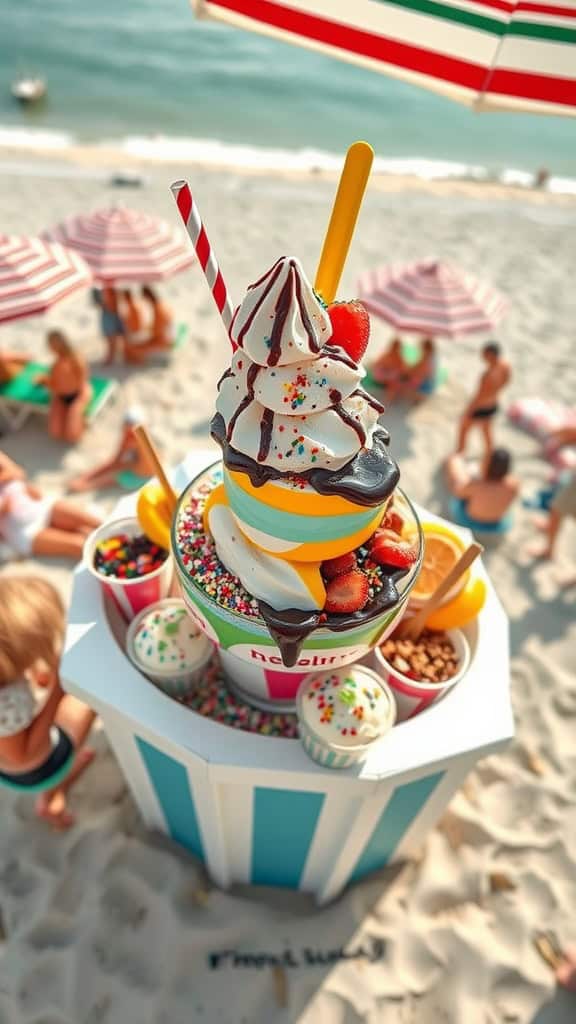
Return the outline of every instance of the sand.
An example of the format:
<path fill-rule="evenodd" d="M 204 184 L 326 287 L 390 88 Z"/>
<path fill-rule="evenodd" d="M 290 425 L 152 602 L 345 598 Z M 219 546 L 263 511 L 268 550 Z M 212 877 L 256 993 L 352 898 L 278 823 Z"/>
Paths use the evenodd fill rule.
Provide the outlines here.
<path fill-rule="evenodd" d="M 31 801 L 0 792 L 0 1024 L 256 1024 L 288 1020 L 304 1024 L 504 1024 L 568 1024 L 576 1018 L 576 997 L 555 992 L 552 974 L 532 947 L 535 931 L 551 927 L 563 944 L 576 943 L 575 590 L 561 588 L 561 578 L 576 571 L 575 524 L 566 524 L 555 564 L 534 563 L 525 550 L 534 537 L 533 514 L 518 506 L 510 537 L 485 554 L 489 571 L 510 618 L 517 737 L 505 752 L 487 759 L 471 774 L 434 831 L 408 864 L 378 873 L 349 890 L 333 905 L 317 911 L 311 899 L 276 890 L 241 889 L 225 894 L 211 887 L 200 865 L 172 844 L 145 831 L 101 730 L 95 735 L 100 759 L 76 790 L 77 825 L 67 836 L 55 835 L 34 819 Z M 507 398 L 540 393 L 573 403 L 576 380 L 574 361 L 576 202 L 535 193 L 470 186 L 419 187 L 415 181 L 395 181 L 371 190 L 363 209 L 340 291 L 353 296 L 357 274 L 379 262 L 440 256 L 482 274 L 510 297 L 510 312 L 498 334 L 514 365 L 514 379 Z M 3 153 L 0 168 L 3 232 L 37 232 L 70 213 L 120 201 L 176 220 L 168 185 L 172 179 L 189 175 L 233 297 L 282 253 L 295 252 L 313 273 L 333 193 L 333 183 L 317 176 L 284 178 L 199 168 L 148 165 L 144 187 L 119 189 L 107 184 L 114 162 L 72 164 L 56 155 L 30 163 Z M 120 396 L 99 418 L 73 451 L 49 441 L 37 419 L 1 441 L 4 450 L 27 467 L 33 480 L 52 493 L 63 493 L 67 478 L 110 453 L 124 407 L 135 402 L 143 406 L 153 435 L 168 462 L 175 463 L 192 447 L 205 447 L 216 382 L 228 359 L 227 342 L 201 274 L 196 268 L 169 282 L 164 290 L 178 317 L 190 325 L 190 339 L 168 365 L 107 371 L 122 384 Z M 454 443 L 455 420 L 480 370 L 478 339 L 440 345 L 449 380 L 440 392 L 414 411 L 394 406 L 386 416 L 406 491 L 437 513 L 445 508 L 440 463 Z M 83 296 L 41 320 L 3 326 L 1 344 L 41 356 L 46 326 L 62 325 L 95 364 L 104 356 L 94 310 Z M 525 496 L 544 484 L 549 470 L 537 443 L 499 417 L 497 440 L 513 449 Z M 291 951 L 298 965 L 279 972 L 225 964 L 214 970 L 208 955 L 227 947 L 241 954 Z M 28 561 L 15 570 L 44 572 L 68 593 L 71 567 Z M 344 946 L 360 955 L 335 966 L 306 963 L 306 948 L 326 953 Z M 374 323 L 372 353 L 388 338 L 385 325 Z M 103 512 L 112 508 L 119 495 L 111 491 L 95 496 Z"/>

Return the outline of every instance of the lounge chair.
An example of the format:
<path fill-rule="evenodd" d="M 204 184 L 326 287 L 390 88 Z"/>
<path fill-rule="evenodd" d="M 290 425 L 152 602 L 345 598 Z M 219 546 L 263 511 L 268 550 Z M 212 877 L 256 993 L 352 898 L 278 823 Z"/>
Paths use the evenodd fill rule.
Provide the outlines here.
<path fill-rule="evenodd" d="M 36 378 L 47 373 L 49 367 L 40 363 L 30 362 L 15 376 L 8 382 L 0 385 L 0 416 L 11 430 L 17 430 L 32 413 L 47 415 L 50 404 L 50 394 L 47 388 L 36 383 Z M 116 381 L 98 377 L 91 377 L 92 397 L 85 412 L 86 421 L 91 421 L 111 398 L 118 386 Z"/>

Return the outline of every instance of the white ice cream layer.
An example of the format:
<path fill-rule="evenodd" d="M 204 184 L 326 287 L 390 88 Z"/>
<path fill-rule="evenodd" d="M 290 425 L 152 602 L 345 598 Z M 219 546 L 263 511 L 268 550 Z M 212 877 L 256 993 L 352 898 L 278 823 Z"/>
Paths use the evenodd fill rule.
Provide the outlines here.
<path fill-rule="evenodd" d="M 269 555 L 250 545 L 239 528 L 229 507 L 225 505 L 213 505 L 208 514 L 210 532 L 214 540 L 218 556 L 229 571 L 239 579 L 247 591 L 256 598 L 264 601 L 276 610 L 295 608 L 303 610 L 319 610 L 319 605 L 294 567 L 289 563 Z"/>

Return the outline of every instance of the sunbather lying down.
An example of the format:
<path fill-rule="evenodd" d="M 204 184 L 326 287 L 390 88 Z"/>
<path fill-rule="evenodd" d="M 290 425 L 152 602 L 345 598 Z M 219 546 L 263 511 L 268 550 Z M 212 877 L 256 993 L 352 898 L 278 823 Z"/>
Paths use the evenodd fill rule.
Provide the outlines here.
<path fill-rule="evenodd" d="M 58 500 L 44 496 L 40 490 L 26 479 L 25 470 L 0 451 L 0 540 L 9 550 L 13 557 L 27 557 L 31 555 L 59 557 L 69 557 L 77 560 L 81 558 L 85 538 L 100 524 L 101 520 L 68 500 Z"/>
<path fill-rule="evenodd" d="M 15 353 L 4 350 L 0 350 L 0 384 L 5 384 L 12 380 L 23 368 L 30 361 L 28 357 Z"/>

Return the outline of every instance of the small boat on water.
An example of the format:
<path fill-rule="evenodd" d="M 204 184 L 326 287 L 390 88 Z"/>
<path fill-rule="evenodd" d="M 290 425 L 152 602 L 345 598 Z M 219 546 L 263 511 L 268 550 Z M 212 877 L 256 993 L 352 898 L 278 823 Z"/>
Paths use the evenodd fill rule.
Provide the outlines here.
<path fill-rule="evenodd" d="M 14 99 L 23 104 L 27 105 L 36 103 L 44 98 L 47 92 L 46 80 L 39 76 L 35 76 L 19 75 L 11 84 L 11 93 Z"/>

